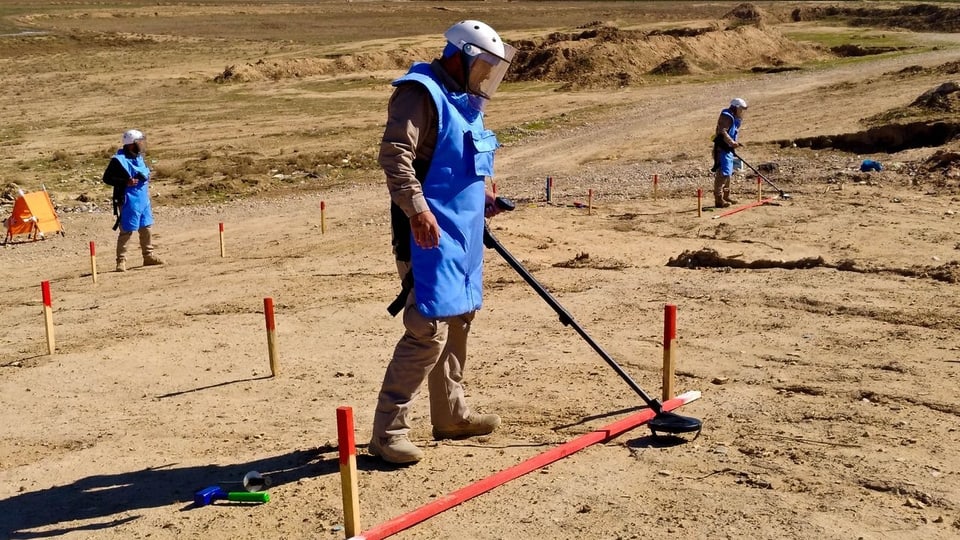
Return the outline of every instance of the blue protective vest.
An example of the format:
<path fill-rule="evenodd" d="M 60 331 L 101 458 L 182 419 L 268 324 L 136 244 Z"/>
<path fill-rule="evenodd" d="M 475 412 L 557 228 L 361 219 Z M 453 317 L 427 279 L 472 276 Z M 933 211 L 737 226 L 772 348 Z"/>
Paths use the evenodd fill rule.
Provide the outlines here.
<path fill-rule="evenodd" d="M 721 175 L 726 176 L 732 176 L 734 169 L 734 159 L 732 151 L 721 151 L 718 152 L 717 160 Z M 728 108 L 721 111 L 721 116 L 728 116 L 732 121 L 732 125 L 726 130 L 732 140 L 736 141 L 737 139 L 739 128 L 741 124 L 741 120 L 735 116 L 731 110 Z"/>
<path fill-rule="evenodd" d="M 117 151 L 113 158 L 121 164 L 131 178 L 138 178 L 137 185 L 125 187 L 125 200 L 120 212 L 120 229 L 125 232 L 136 231 L 143 227 L 147 227 L 153 225 L 153 219 L 148 186 L 150 171 L 142 155 L 137 155 L 135 159 L 130 159 L 126 154 L 123 148 Z"/>
<path fill-rule="evenodd" d="M 435 103 L 438 115 L 438 130 L 437 141 L 428 171 L 422 183 L 424 197 L 441 230 L 439 248 L 422 249 L 410 238 L 412 268 L 417 308 L 426 316 L 436 318 L 456 316 L 478 310 L 482 304 L 483 233 L 485 200 L 485 177 L 493 175 L 494 152 L 499 145 L 494 133 L 483 128 L 483 114 L 471 107 L 466 93 L 449 91 L 437 79 L 428 63 L 415 63 L 406 75 L 392 82 L 394 86 L 407 82 L 417 82 L 426 88 Z"/>

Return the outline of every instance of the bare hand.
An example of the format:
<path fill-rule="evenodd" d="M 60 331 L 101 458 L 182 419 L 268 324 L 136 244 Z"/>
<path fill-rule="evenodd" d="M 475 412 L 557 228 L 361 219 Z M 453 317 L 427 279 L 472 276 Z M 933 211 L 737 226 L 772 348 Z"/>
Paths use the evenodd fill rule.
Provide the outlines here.
<path fill-rule="evenodd" d="M 485 194 L 485 207 L 484 218 L 490 218 L 499 214 L 503 210 L 496 204 L 494 195 L 491 190 L 487 190 Z"/>
<path fill-rule="evenodd" d="M 410 217 L 410 225 L 414 241 L 420 247 L 424 249 L 431 249 L 439 246 L 440 234 L 440 229 L 435 217 L 431 211 L 426 211 Z"/>

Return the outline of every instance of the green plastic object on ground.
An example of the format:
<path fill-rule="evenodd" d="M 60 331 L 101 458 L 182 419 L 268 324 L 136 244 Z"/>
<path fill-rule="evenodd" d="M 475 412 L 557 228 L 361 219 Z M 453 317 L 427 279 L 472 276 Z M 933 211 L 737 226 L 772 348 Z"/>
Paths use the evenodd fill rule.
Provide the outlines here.
<path fill-rule="evenodd" d="M 264 503 L 270 501 L 270 496 L 268 492 L 262 491 L 258 492 L 236 491 L 228 492 L 226 498 L 228 501 L 245 502 L 255 502 Z"/>

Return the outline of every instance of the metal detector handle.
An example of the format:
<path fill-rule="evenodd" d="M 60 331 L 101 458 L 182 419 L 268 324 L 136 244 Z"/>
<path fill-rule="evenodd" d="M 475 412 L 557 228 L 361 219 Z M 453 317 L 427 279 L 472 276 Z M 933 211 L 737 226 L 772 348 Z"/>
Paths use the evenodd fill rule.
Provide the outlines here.
<path fill-rule="evenodd" d="M 560 304 L 521 264 L 491 233 L 485 224 L 483 240 L 486 247 L 493 249 L 504 258 L 507 263 L 548 303 L 560 317 L 560 322 L 566 326 L 572 326 L 577 332 L 616 372 L 641 398 L 655 413 L 660 414 L 662 410 L 662 403 L 648 395 L 599 344 L 594 341 L 586 332 Z"/>

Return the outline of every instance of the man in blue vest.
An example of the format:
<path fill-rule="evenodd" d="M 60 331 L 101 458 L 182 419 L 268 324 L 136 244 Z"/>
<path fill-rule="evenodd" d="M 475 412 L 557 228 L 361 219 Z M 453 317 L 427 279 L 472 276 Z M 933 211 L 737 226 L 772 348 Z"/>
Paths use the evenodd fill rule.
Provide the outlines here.
<path fill-rule="evenodd" d="M 730 183 L 734 170 L 734 149 L 743 145 L 737 141 L 742 120 L 747 107 L 746 101 L 741 98 L 734 98 L 731 102 L 729 107 L 720 112 L 716 128 L 713 153 L 714 161 L 714 166 L 712 170 L 715 174 L 714 187 L 715 206 L 720 209 L 737 202 L 730 197 Z"/>
<path fill-rule="evenodd" d="M 116 271 L 126 272 L 126 256 L 133 233 L 138 231 L 144 266 L 159 265 L 163 264 L 162 260 L 155 255 L 151 232 L 153 220 L 149 189 L 150 171 L 144 160 L 147 139 L 140 130 L 132 129 L 122 133 L 122 146 L 111 159 L 103 176 L 103 182 L 113 187 L 113 209 L 117 219 L 113 228 L 120 229 L 117 246 L 116 263 Z"/>
<path fill-rule="evenodd" d="M 408 412 L 423 383 L 427 381 L 434 438 L 439 440 L 489 434 L 501 424 L 498 415 L 474 413 L 466 403 L 462 383 L 468 333 L 476 311 L 482 306 L 483 220 L 499 212 L 492 193 L 486 188 L 486 177 L 492 177 L 494 152 L 499 145 L 494 133 L 484 128 L 482 111 L 500 83 L 516 51 L 503 42 L 494 30 L 480 21 L 466 20 L 454 24 L 444 33 L 447 43 L 441 57 L 430 63 L 415 63 L 403 77 L 395 80 L 379 156 L 390 194 L 394 252 L 404 291 L 395 303 L 403 306 L 404 334 L 396 345 L 379 393 L 369 453 L 391 463 L 410 464 L 423 459 L 423 452 L 409 440 Z"/>

